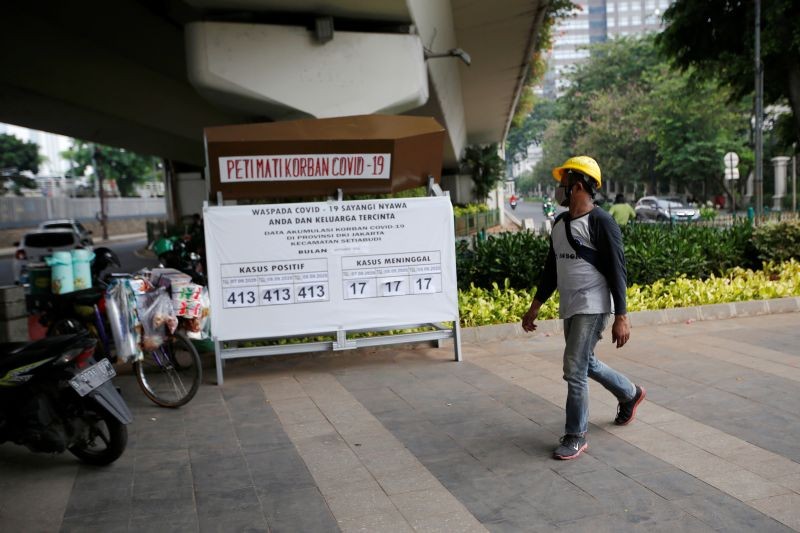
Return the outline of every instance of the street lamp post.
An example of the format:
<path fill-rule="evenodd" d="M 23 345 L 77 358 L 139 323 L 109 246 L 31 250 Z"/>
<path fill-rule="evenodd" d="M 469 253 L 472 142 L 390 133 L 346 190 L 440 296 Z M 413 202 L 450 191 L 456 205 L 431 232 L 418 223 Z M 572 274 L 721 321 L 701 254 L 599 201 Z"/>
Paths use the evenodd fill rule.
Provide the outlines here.
<path fill-rule="evenodd" d="M 104 177 L 102 169 L 99 167 L 98 160 L 102 160 L 102 155 L 96 145 L 92 144 L 92 163 L 98 180 L 100 205 L 99 222 L 101 223 L 102 233 L 102 237 L 104 241 L 108 240 L 107 220 L 106 211 L 104 187 Z"/>
<path fill-rule="evenodd" d="M 763 73 L 760 55 L 761 55 L 760 30 L 761 6 L 760 0 L 755 0 L 755 51 L 754 55 L 755 65 L 755 131 L 754 139 L 755 147 L 755 169 L 756 201 L 757 201 L 756 212 L 760 218 L 763 216 L 763 134 L 762 130 L 763 126 Z"/>

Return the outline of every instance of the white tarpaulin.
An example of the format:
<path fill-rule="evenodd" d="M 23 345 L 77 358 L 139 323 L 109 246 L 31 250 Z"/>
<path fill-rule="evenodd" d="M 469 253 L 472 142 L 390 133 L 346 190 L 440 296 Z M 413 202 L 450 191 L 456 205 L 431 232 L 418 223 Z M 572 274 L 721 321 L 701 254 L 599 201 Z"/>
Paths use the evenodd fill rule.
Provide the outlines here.
<path fill-rule="evenodd" d="M 448 197 L 209 207 L 204 210 L 212 332 L 219 341 L 307 334 L 344 330 L 365 329 L 457 320 L 458 310 L 452 206 Z"/>

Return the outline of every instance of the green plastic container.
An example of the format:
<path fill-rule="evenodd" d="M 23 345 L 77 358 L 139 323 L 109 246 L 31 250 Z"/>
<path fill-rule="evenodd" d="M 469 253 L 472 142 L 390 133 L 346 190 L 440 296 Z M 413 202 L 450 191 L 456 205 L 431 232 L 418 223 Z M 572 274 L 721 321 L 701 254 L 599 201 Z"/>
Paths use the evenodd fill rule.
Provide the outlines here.
<path fill-rule="evenodd" d="M 92 286 L 91 263 L 95 256 L 94 252 L 84 249 L 76 249 L 71 251 L 74 290 L 79 290 L 91 288 Z"/>
<path fill-rule="evenodd" d="M 31 295 L 48 295 L 51 291 L 51 268 L 43 263 L 38 264 L 28 264 L 28 274 L 29 290 Z"/>
<path fill-rule="evenodd" d="M 47 259 L 47 264 L 51 266 L 51 288 L 53 294 L 62 294 L 69 293 L 74 291 L 74 282 L 72 262 L 72 257 L 69 251 L 59 251 L 53 253 L 51 257 Z"/>

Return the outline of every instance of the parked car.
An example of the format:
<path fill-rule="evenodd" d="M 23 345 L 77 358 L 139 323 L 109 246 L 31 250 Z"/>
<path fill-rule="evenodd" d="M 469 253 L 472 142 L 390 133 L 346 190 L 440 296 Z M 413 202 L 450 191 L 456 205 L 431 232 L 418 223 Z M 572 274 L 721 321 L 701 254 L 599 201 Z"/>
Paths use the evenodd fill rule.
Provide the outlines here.
<path fill-rule="evenodd" d="M 651 196 L 641 197 L 635 206 L 636 218 L 637 221 L 656 221 L 660 222 L 673 221 L 694 221 L 699 220 L 700 216 L 699 208 L 693 207 L 687 204 L 678 198 L 670 198 Z"/>
<path fill-rule="evenodd" d="M 74 249 L 85 248 L 91 249 L 91 245 L 87 245 L 81 240 L 81 236 L 72 229 L 52 229 L 50 230 L 37 230 L 25 234 L 20 242 L 14 244 L 18 247 L 12 260 L 12 272 L 16 283 L 23 284 L 27 281 L 27 267 L 30 262 L 43 262 L 46 257 L 57 251 L 69 251 Z"/>
<path fill-rule="evenodd" d="M 81 242 L 88 245 L 93 245 L 92 231 L 89 230 L 78 221 L 73 219 L 56 219 L 42 222 L 37 229 L 43 230 L 58 229 L 71 229 L 80 236 Z"/>

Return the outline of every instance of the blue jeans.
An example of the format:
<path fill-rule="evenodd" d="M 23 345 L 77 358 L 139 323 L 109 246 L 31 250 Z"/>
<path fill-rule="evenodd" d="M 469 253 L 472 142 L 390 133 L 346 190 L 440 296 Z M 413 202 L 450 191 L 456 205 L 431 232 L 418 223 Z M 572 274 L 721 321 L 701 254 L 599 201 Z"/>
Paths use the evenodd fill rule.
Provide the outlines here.
<path fill-rule="evenodd" d="M 609 319 L 609 314 L 578 314 L 564 320 L 564 332 L 566 343 L 563 360 L 563 378 L 568 384 L 565 433 L 573 435 L 584 435 L 588 429 L 588 411 L 589 397 L 588 378 L 595 380 L 616 396 L 619 402 L 632 400 L 636 393 L 635 385 L 626 377 L 598 360 L 594 354 L 594 349 Z"/>

